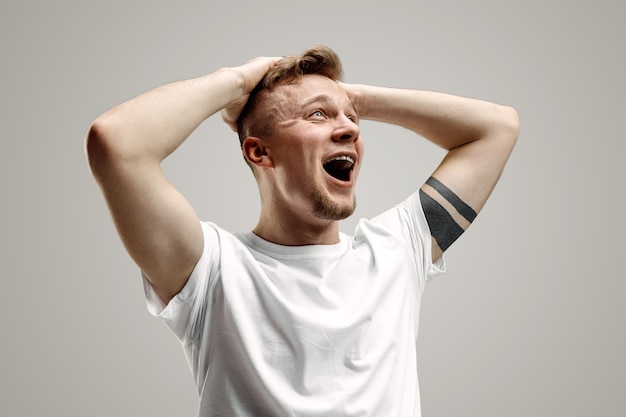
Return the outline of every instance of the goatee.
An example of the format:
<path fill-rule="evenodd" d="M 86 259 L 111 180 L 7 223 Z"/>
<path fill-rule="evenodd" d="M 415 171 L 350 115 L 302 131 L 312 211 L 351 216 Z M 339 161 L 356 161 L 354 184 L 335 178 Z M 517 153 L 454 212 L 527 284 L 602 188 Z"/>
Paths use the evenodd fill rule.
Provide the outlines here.
<path fill-rule="evenodd" d="M 318 218 L 328 220 L 342 220 L 352 215 L 356 208 L 356 197 L 353 196 L 352 205 L 342 205 L 331 199 L 328 195 L 318 190 L 313 193 L 313 207 L 314 213 Z"/>

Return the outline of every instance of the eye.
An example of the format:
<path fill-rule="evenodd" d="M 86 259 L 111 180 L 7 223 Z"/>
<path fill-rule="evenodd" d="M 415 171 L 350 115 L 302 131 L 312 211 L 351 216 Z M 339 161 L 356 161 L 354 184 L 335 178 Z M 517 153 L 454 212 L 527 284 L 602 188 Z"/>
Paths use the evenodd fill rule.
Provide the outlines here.
<path fill-rule="evenodd" d="M 309 117 L 312 118 L 324 118 L 326 117 L 325 113 L 321 110 L 317 110 L 313 112 L 312 112 Z"/>
<path fill-rule="evenodd" d="M 349 119 L 349 120 L 358 125 L 359 124 L 359 120 L 357 116 L 355 115 L 351 115 L 349 114 L 345 116 Z"/>

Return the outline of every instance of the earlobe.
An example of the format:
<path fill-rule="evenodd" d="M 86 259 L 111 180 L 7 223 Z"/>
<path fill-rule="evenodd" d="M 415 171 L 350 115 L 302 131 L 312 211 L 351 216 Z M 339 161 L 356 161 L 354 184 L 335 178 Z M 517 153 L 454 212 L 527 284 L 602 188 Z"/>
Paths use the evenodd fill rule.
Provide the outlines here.
<path fill-rule="evenodd" d="M 242 144 L 242 151 L 244 156 L 248 162 L 254 165 L 259 166 L 268 167 L 272 165 L 270 155 L 269 157 L 268 149 L 260 138 L 256 137 L 247 137 Z"/>

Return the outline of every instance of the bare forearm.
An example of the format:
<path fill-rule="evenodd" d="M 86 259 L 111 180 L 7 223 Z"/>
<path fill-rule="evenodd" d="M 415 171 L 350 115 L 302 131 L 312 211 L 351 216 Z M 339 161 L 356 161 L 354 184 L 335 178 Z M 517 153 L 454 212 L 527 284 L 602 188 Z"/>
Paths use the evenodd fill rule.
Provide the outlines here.
<path fill-rule="evenodd" d="M 115 107 L 98 118 L 91 126 L 88 140 L 97 140 L 103 142 L 119 157 L 130 159 L 140 157 L 153 159 L 159 162 L 172 152 L 207 118 L 220 110 L 242 94 L 242 82 L 232 70 L 223 69 L 202 77 L 173 83 L 156 88 Z"/>
<path fill-rule="evenodd" d="M 517 122 L 515 113 L 512 109 L 489 102 L 430 91 L 410 90 L 360 85 L 348 86 L 353 94 L 354 101 L 361 118 L 389 123 L 408 128 L 444 148 L 450 150 L 470 142 L 495 135 L 505 130 L 513 128 Z"/>

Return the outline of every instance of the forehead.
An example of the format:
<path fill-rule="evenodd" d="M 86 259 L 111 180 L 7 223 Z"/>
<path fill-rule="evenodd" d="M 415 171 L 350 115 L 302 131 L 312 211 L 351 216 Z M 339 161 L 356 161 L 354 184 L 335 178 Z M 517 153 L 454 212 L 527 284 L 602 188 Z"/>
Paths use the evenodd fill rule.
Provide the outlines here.
<path fill-rule="evenodd" d="M 280 85 L 274 89 L 271 99 L 279 110 L 300 110 L 306 105 L 322 102 L 326 104 L 342 106 L 347 105 L 351 106 L 351 103 L 345 91 L 334 81 L 324 76 L 311 74 L 303 75 L 302 79 L 294 83 Z"/>

